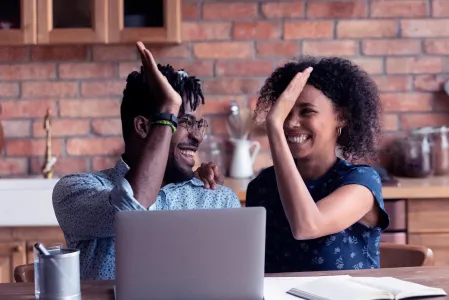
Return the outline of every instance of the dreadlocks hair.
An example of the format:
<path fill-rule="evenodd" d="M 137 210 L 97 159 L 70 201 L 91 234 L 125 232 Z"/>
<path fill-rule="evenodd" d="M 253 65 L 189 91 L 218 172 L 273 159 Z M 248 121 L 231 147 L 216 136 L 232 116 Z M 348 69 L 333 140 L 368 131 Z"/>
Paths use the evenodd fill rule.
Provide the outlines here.
<path fill-rule="evenodd" d="M 123 93 L 123 97 L 120 110 L 121 114 L 122 130 L 125 141 L 134 128 L 134 118 L 139 115 L 147 117 L 151 116 L 157 110 L 151 98 L 154 97 L 148 87 L 144 70 L 142 66 L 140 72 L 134 71 L 128 74 L 126 86 Z M 185 106 L 187 103 L 194 112 L 200 104 L 205 104 L 205 100 L 199 79 L 194 76 L 190 76 L 182 69 L 176 71 L 169 63 L 165 66 L 158 64 L 158 69 L 166 78 L 175 91 L 180 94 L 182 101 L 180 109 L 180 115 L 185 114 Z"/>

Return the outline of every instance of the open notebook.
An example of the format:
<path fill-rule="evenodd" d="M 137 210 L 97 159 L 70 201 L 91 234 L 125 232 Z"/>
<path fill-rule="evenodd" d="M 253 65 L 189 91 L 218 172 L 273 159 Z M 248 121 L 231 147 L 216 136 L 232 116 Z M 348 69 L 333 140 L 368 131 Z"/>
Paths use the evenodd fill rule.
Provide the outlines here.
<path fill-rule="evenodd" d="M 395 300 L 406 299 L 416 297 L 439 296 L 445 296 L 446 292 L 439 288 L 430 287 L 390 277 L 362 277 L 340 276 L 327 276 L 317 278 L 313 280 L 305 282 L 299 282 L 287 291 L 288 294 L 296 296 L 301 299 L 312 300 L 381 300 L 390 299 Z"/>

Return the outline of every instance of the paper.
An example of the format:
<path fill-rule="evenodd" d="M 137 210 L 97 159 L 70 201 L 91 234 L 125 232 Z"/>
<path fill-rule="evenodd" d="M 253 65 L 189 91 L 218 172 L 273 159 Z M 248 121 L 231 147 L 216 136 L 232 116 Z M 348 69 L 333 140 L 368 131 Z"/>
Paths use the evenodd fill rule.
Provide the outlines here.
<path fill-rule="evenodd" d="M 319 277 L 264 277 L 264 300 L 296 300 L 301 299 L 293 295 L 287 294 L 287 291 L 299 284 L 303 284 L 322 277 L 322 276 Z M 339 278 L 351 277 L 348 275 L 341 275 L 337 276 L 330 276 L 328 277 Z"/>

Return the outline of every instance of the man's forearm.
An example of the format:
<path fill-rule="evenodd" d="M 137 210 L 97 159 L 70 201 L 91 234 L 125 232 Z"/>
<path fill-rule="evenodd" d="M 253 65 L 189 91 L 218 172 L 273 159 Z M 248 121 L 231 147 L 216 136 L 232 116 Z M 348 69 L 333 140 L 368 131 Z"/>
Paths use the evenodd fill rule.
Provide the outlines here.
<path fill-rule="evenodd" d="M 130 184 L 133 190 L 135 199 L 143 206 L 147 208 L 155 202 L 162 183 L 167 163 L 172 133 L 171 127 L 167 126 L 153 125 L 145 141 L 144 148 L 141 152 L 141 156 L 137 160 L 138 163 L 129 171 L 125 177 Z"/>

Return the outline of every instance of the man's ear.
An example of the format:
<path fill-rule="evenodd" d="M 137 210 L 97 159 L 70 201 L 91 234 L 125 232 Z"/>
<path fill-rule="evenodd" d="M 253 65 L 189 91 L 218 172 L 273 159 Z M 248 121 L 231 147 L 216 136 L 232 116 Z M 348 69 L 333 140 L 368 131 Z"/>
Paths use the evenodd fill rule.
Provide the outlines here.
<path fill-rule="evenodd" d="M 148 119 L 142 116 L 138 116 L 134 118 L 134 129 L 137 134 L 143 139 L 146 138 L 149 132 L 150 128 L 150 123 Z"/>

